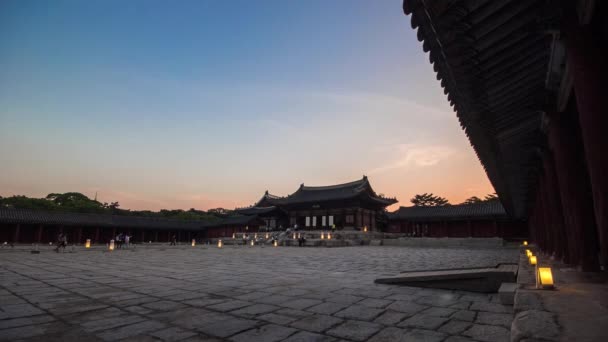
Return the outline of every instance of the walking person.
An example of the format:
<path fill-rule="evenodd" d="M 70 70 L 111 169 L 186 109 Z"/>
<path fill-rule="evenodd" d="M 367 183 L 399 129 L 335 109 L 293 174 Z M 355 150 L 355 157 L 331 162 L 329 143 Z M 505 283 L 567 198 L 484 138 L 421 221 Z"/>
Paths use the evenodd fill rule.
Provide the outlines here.
<path fill-rule="evenodd" d="M 57 246 L 54 250 L 58 253 L 59 252 L 59 248 L 63 248 L 63 252 L 65 252 L 65 249 L 67 245 L 67 236 L 62 232 L 60 232 L 57 238 Z"/>
<path fill-rule="evenodd" d="M 120 233 L 116 236 L 115 240 L 115 244 L 117 249 L 120 249 L 122 245 L 122 233 Z"/>
<path fill-rule="evenodd" d="M 125 234 L 124 237 L 124 245 L 127 250 L 129 248 L 130 236 L 127 234 Z"/>
<path fill-rule="evenodd" d="M 171 240 L 170 245 L 175 246 L 176 244 L 176 235 L 172 235 L 172 236 Z"/>

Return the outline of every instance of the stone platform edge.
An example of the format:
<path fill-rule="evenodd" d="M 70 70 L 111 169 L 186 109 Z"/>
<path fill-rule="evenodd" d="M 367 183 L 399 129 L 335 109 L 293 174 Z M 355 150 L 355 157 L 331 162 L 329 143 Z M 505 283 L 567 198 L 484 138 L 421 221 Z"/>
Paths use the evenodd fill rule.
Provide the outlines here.
<path fill-rule="evenodd" d="M 548 291 L 535 289 L 535 268 L 529 264 L 523 248 L 519 258 L 519 268 L 517 280 L 518 288 L 515 293 L 513 310 L 514 316 L 511 327 L 511 342 L 530 341 L 559 341 L 561 333 L 561 328 L 558 323 L 557 315 L 549 311 L 544 305 L 540 291 Z M 535 252 L 535 249 L 532 245 L 527 247 Z"/>

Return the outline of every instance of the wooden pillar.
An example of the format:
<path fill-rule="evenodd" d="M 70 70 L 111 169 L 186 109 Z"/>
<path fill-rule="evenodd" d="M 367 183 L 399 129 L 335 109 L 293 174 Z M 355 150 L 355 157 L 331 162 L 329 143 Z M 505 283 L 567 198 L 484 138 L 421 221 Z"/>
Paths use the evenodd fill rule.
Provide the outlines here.
<path fill-rule="evenodd" d="M 467 221 L 467 225 L 468 235 L 469 237 L 473 237 L 473 234 L 472 223 L 470 219 L 468 220 Z"/>
<path fill-rule="evenodd" d="M 547 132 L 549 145 L 553 154 L 556 172 L 566 229 L 566 235 L 576 248 L 576 252 L 572 256 L 573 263 L 579 265 L 586 271 L 595 271 L 599 270 L 597 233 L 589 180 L 583 157 L 581 153 L 583 149 L 579 134 L 576 118 L 573 113 L 572 103 L 566 113 L 551 113 Z"/>
<path fill-rule="evenodd" d="M 562 210 L 562 203 L 561 196 L 559 192 L 559 185 L 557 179 L 553 157 L 550 151 L 546 151 L 543 156 L 543 173 L 546 184 L 545 191 L 546 199 L 548 204 L 550 217 L 550 224 L 554 233 L 555 257 L 567 263 L 570 263 L 569 250 Z"/>
<path fill-rule="evenodd" d="M 145 241 L 145 228 L 141 230 L 140 239 L 140 243 L 144 243 Z"/>
<path fill-rule="evenodd" d="M 110 240 L 115 239 L 116 235 L 116 229 L 114 226 L 112 229 L 112 235 L 110 239 Z"/>
<path fill-rule="evenodd" d="M 15 244 L 19 243 L 20 231 L 20 224 L 16 224 L 15 227 L 13 237 L 13 241 L 11 241 Z"/>
<path fill-rule="evenodd" d="M 355 229 L 361 227 L 361 219 L 360 210 L 358 207 L 354 212 L 354 223 Z"/>
<path fill-rule="evenodd" d="M 39 225 L 37 233 L 36 240 L 37 243 L 41 243 L 42 241 L 43 227 L 42 223 L 41 225 Z"/>
<path fill-rule="evenodd" d="M 608 268 L 608 159 L 606 155 L 608 147 L 608 105 L 606 101 L 605 80 L 608 73 L 606 62 L 608 58 L 603 42 L 599 38 L 599 32 L 593 33 L 591 24 L 582 26 L 572 21 L 566 31 L 566 38 L 567 60 L 572 76 L 577 109 L 584 149 L 578 152 L 584 152 L 591 185 L 595 218 L 602 262 L 604 266 Z"/>
<path fill-rule="evenodd" d="M 155 231 L 155 233 L 154 242 L 158 242 L 158 231 Z"/>
<path fill-rule="evenodd" d="M 100 237 L 100 229 L 101 228 L 97 227 L 96 226 L 95 231 L 94 243 L 99 243 Z"/>
<path fill-rule="evenodd" d="M 80 244 L 82 241 L 82 227 L 79 227 L 77 233 L 77 239 L 76 243 Z"/>
<path fill-rule="evenodd" d="M 371 216 L 371 225 L 370 229 L 373 231 L 375 231 L 377 230 L 376 221 L 376 211 L 372 211 Z"/>

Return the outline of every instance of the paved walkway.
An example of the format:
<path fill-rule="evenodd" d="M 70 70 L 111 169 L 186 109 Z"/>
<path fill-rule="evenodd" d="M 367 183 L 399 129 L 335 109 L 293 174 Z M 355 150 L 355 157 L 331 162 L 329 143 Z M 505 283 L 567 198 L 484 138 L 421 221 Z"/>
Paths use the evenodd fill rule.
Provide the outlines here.
<path fill-rule="evenodd" d="M 194 247 L 179 246 L 171 248 L 150 247 L 127 251 L 78 250 L 74 253 L 54 253 L 44 249 L 41 254 L 30 254 L 23 251 L 0 251 L 0 340 L 55 341 L 308 341 L 508 341 L 513 307 L 500 305 L 497 296 L 490 295 L 374 284 L 374 278 L 408 270 L 459 267 L 478 267 L 516 261 L 518 251 L 506 249 L 479 250 L 385 247 L 311 248 L 283 247 Z"/>

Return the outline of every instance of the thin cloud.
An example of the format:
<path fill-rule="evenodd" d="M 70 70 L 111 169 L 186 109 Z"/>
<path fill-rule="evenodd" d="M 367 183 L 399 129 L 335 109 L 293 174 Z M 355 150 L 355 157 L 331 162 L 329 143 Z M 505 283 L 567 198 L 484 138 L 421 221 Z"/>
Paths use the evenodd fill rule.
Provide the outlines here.
<path fill-rule="evenodd" d="M 436 165 L 442 161 L 455 155 L 458 152 L 453 148 L 448 146 L 436 145 L 402 144 L 397 144 L 393 149 L 397 157 L 386 163 L 376 168 L 373 169 L 368 173 L 373 174 L 378 174 L 386 172 L 390 170 L 398 169 L 402 169 L 414 167 L 430 167 Z"/>

